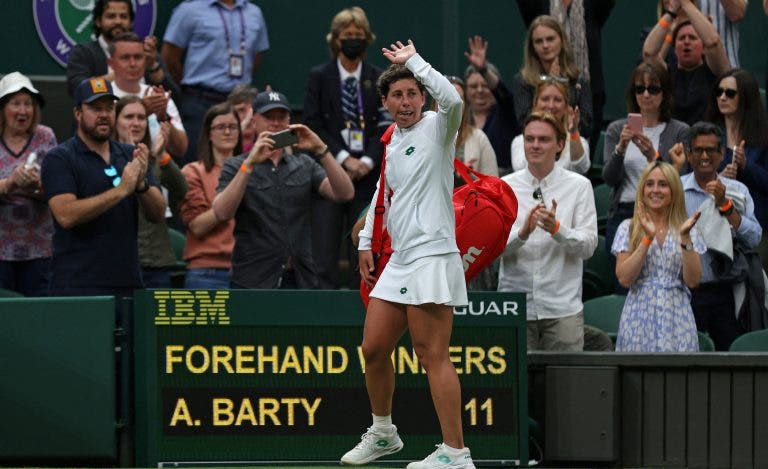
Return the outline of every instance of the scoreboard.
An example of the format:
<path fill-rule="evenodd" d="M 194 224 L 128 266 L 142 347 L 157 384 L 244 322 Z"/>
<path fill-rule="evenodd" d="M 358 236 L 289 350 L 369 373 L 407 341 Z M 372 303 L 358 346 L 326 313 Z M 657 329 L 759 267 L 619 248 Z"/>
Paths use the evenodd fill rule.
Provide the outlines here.
<path fill-rule="evenodd" d="M 134 296 L 136 395 L 136 464 L 142 467 L 202 463 L 267 464 L 271 462 L 313 463 L 326 462 L 337 464 L 341 455 L 355 445 L 372 420 L 364 382 L 365 362 L 360 348 L 364 311 L 357 291 L 142 290 Z M 476 461 L 504 465 L 527 463 L 527 418 L 525 340 L 525 296 L 519 293 L 471 292 L 469 307 L 455 308 L 450 357 L 456 367 L 462 387 L 463 424 L 466 443 Z M 406 335 L 391 356 L 397 377 L 392 417 L 406 446 L 384 460 L 418 460 L 430 453 L 441 438 L 424 371 L 420 365 Z"/>

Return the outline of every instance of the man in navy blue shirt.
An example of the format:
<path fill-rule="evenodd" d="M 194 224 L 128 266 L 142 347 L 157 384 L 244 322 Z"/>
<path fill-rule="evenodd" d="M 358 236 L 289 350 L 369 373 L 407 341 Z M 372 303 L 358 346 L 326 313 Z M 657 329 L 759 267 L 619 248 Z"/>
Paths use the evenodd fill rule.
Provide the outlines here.
<path fill-rule="evenodd" d="M 115 126 L 115 97 L 109 82 L 99 77 L 82 81 L 74 93 L 75 104 L 74 115 L 77 125 L 76 134 L 49 152 L 46 156 L 41 171 L 42 183 L 54 220 L 53 253 L 50 291 L 51 295 L 103 295 L 130 296 L 133 290 L 142 286 L 138 260 L 137 235 L 137 211 L 140 206 L 150 221 L 162 221 L 166 205 L 157 183 L 147 171 L 148 149 L 141 143 L 135 147 L 110 140 Z"/>

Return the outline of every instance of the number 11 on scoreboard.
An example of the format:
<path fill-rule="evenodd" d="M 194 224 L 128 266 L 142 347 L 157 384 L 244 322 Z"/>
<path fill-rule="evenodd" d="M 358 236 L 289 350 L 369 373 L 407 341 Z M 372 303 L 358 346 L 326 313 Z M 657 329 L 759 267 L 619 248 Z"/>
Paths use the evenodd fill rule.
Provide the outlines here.
<path fill-rule="evenodd" d="M 493 402 L 492 398 L 488 398 L 478 407 L 478 403 L 477 398 L 471 398 L 468 403 L 464 406 L 464 410 L 469 411 L 469 422 L 470 426 L 478 426 L 478 417 L 483 417 L 477 414 L 485 412 L 485 426 L 493 426 Z"/>

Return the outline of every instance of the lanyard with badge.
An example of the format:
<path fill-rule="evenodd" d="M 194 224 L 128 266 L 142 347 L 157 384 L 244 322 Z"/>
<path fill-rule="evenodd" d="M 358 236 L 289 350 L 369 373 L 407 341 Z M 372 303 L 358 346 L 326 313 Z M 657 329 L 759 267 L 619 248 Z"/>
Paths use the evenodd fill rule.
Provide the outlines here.
<path fill-rule="evenodd" d="M 242 10 L 238 7 L 236 10 L 239 16 L 241 29 L 240 40 L 240 49 L 238 53 L 235 53 L 231 46 L 228 27 L 221 9 L 217 9 L 224 28 L 225 38 L 229 55 L 229 75 L 233 78 L 243 78 L 245 46 L 245 28 Z"/>
<path fill-rule="evenodd" d="M 359 122 L 359 128 L 352 128 L 353 123 L 347 119 L 345 128 L 341 130 L 341 135 L 347 146 L 350 152 L 360 152 L 364 151 L 364 142 L 365 122 L 364 115 L 360 85 L 360 81 L 358 78 L 357 83 L 357 106 Z M 341 87 L 343 93 L 343 81 Z"/>

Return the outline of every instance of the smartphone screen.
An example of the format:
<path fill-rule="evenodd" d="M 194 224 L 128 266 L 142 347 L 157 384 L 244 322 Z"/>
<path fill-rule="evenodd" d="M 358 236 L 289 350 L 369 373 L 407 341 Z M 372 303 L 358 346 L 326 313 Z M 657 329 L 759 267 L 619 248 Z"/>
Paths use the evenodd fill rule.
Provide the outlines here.
<path fill-rule="evenodd" d="M 271 138 L 275 141 L 274 148 L 280 148 L 298 143 L 298 137 L 293 129 L 288 129 L 283 131 L 272 134 Z"/>
<path fill-rule="evenodd" d="M 629 113 L 627 119 L 628 126 L 636 133 L 642 133 L 642 127 L 643 127 L 641 114 L 637 113 Z"/>

